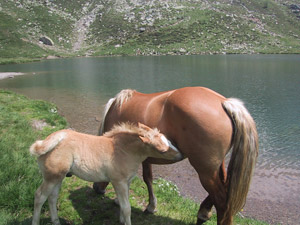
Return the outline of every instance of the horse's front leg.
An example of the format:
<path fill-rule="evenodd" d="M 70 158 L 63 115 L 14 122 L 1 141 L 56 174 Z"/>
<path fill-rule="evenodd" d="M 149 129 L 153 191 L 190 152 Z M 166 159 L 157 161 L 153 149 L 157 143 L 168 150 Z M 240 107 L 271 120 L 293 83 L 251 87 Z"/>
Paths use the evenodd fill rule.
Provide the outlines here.
<path fill-rule="evenodd" d="M 131 218 L 130 220 L 131 214 L 131 207 L 129 201 L 129 183 L 126 181 L 119 181 L 113 182 L 112 180 L 112 184 L 115 190 L 117 196 L 118 202 L 120 206 L 120 222 L 123 224 L 127 225 L 131 225 Z"/>
<path fill-rule="evenodd" d="M 93 186 L 94 191 L 98 194 L 104 195 L 106 191 L 106 187 L 108 186 L 109 182 L 96 182 L 98 183 L 94 183 Z"/>
<path fill-rule="evenodd" d="M 145 161 L 142 163 L 143 171 L 143 178 L 145 183 L 146 183 L 148 191 L 149 199 L 149 203 L 144 212 L 153 214 L 155 211 L 156 206 L 157 204 L 157 200 L 154 194 L 152 184 L 153 180 L 152 169 L 152 164 L 149 163 Z"/>

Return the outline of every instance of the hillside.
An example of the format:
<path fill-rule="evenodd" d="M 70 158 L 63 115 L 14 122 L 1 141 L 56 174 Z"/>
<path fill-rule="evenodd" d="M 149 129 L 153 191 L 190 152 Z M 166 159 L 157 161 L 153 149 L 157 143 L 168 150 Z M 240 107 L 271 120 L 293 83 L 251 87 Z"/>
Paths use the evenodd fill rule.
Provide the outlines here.
<path fill-rule="evenodd" d="M 105 55 L 149 55 L 172 54 L 208 54 L 241 53 L 300 53 L 300 5 L 299 0 L 160 0 L 71 0 L 0 0 L 0 57 L 2 62 L 14 58 L 42 58 L 50 56 L 61 56 L 88 55 L 94 56 Z M 42 38 L 48 41 L 49 46 L 41 43 Z"/>

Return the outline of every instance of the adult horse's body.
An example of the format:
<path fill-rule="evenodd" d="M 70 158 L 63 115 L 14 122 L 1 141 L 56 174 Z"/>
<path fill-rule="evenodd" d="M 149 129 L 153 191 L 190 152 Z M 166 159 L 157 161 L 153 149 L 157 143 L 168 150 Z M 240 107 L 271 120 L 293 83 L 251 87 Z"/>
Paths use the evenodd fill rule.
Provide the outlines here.
<path fill-rule="evenodd" d="M 197 172 L 201 183 L 209 195 L 202 203 L 199 210 L 197 224 L 201 224 L 210 218 L 212 206 L 216 207 L 218 224 L 232 224 L 233 216 L 244 206 L 258 152 L 258 138 L 255 123 L 241 101 L 232 98 L 228 99 L 209 89 L 201 87 L 188 87 L 159 93 L 145 94 L 132 90 L 123 90 L 114 98 L 107 103 L 101 127 L 99 133 L 110 130 L 114 124 L 127 121 L 143 123 L 151 127 L 156 127 L 172 141 L 188 159 Z M 156 204 L 156 200 L 152 190 L 152 175 L 151 164 L 165 164 L 174 162 L 160 159 L 148 158 L 143 164 L 143 176 L 149 190 L 149 204 L 146 210 L 153 212 Z M 225 155 L 232 149 L 232 154 L 226 174 L 224 163 Z M 104 192 L 107 183 L 95 183 L 94 188 Z"/>

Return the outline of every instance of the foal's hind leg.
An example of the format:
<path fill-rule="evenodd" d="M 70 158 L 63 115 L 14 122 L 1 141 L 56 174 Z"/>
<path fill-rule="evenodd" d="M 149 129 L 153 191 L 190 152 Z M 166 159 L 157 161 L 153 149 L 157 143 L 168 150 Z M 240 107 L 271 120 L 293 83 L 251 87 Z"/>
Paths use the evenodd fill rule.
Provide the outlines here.
<path fill-rule="evenodd" d="M 157 200 L 154 194 L 152 185 L 153 179 L 152 170 L 152 166 L 150 163 L 144 162 L 142 163 L 143 169 L 143 178 L 145 183 L 146 183 L 148 191 L 149 199 L 149 203 L 144 212 L 147 213 L 154 213 L 157 204 Z"/>
<path fill-rule="evenodd" d="M 54 187 L 54 188 L 51 194 L 49 195 L 48 200 L 50 212 L 51 218 L 52 223 L 55 225 L 59 225 L 60 223 L 58 216 L 57 207 L 57 203 L 59 192 L 61 186 L 61 182 Z"/>
<path fill-rule="evenodd" d="M 34 208 L 34 213 L 32 223 L 32 225 L 38 225 L 40 221 L 40 215 L 42 206 L 47 199 L 49 195 L 50 195 L 57 184 L 58 183 L 52 183 L 44 180 L 42 184 L 37 190 L 35 193 Z"/>

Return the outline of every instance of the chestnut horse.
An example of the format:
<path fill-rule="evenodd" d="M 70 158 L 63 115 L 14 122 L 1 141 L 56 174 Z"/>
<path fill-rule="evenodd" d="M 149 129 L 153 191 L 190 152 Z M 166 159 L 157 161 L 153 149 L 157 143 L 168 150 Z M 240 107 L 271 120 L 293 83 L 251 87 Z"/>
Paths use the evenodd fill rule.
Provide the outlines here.
<path fill-rule="evenodd" d="M 216 207 L 218 225 L 232 224 L 234 215 L 244 206 L 249 188 L 258 153 L 258 139 L 255 122 L 240 100 L 233 98 L 227 98 L 207 88 L 201 87 L 187 87 L 179 89 L 157 93 L 146 94 L 131 90 L 123 90 L 114 98 L 110 99 L 106 106 L 101 127 L 99 131 L 100 134 L 111 129 L 114 124 L 127 121 L 143 123 L 151 127 L 157 127 L 181 151 L 198 173 L 201 184 L 210 195 L 201 203 L 197 218 L 197 224 L 202 224 L 212 216 L 212 205 Z M 152 171 L 151 164 L 166 164 L 176 162 L 159 159 L 149 158 L 143 162 L 143 177 L 149 191 L 149 204 L 146 211 L 154 212 L 156 201 L 152 188 Z M 99 193 L 104 193 L 107 183 L 94 183 L 94 189 Z M 230 161 L 226 172 L 224 160 L 226 155 L 232 149 Z"/>

